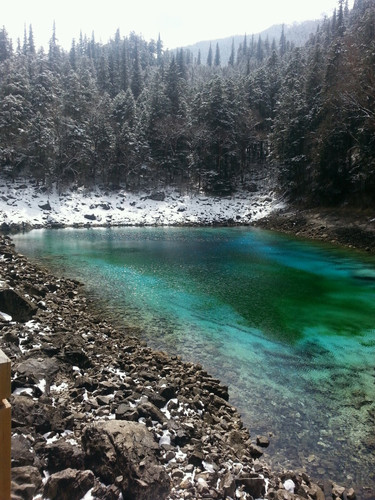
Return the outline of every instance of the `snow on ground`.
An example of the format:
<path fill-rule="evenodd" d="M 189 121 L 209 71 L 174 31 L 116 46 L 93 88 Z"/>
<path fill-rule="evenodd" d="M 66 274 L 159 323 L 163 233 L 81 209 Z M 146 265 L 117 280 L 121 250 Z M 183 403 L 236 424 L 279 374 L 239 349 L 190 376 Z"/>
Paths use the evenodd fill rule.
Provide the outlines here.
<path fill-rule="evenodd" d="M 0 180 L 0 224 L 26 224 L 36 227 L 63 224 L 67 226 L 146 225 L 190 225 L 234 222 L 240 224 L 248 224 L 265 216 L 283 205 L 274 192 L 265 186 L 256 187 L 257 192 L 239 191 L 232 196 L 221 198 L 198 194 L 184 194 L 171 188 L 150 192 L 132 193 L 121 190 L 110 192 L 97 189 L 89 191 L 84 188 L 58 193 L 56 189 L 45 192 L 22 180 L 12 182 Z"/>

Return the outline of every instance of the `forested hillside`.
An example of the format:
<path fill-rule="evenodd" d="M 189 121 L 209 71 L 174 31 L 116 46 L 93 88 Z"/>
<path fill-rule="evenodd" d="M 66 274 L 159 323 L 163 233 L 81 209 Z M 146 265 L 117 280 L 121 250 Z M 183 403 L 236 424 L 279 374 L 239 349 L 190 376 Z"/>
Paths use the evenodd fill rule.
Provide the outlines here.
<path fill-rule="evenodd" d="M 222 64 L 218 46 L 212 48 L 205 61 L 182 48 L 175 53 L 163 50 L 162 40 L 148 42 L 133 33 L 124 38 L 119 32 L 106 44 L 96 42 L 94 36 L 73 41 L 69 53 L 59 46 L 57 34 L 53 29 L 48 52 L 35 48 L 32 26 L 14 47 L 4 27 L 0 32 L 0 171 L 10 177 L 26 173 L 48 186 L 55 182 L 60 186 L 68 184 L 85 185 L 101 184 L 109 188 L 121 185 L 131 190 L 162 184 L 182 185 L 215 193 L 229 193 L 242 182 L 251 168 L 277 171 L 281 191 L 295 201 L 307 203 L 334 204 L 343 202 L 371 204 L 375 201 L 375 0 L 356 0 L 351 12 L 343 0 L 339 0 L 338 7 L 332 18 L 324 20 L 304 47 L 295 48 L 282 32 L 279 40 L 245 38 L 236 52 L 233 48 L 228 64 Z"/>
<path fill-rule="evenodd" d="M 300 22 L 290 25 L 280 24 L 274 25 L 257 34 L 247 35 L 246 39 L 248 40 L 250 44 L 258 43 L 259 38 L 264 42 L 265 47 L 270 46 L 273 41 L 279 41 L 283 31 L 288 43 L 293 46 L 303 46 L 310 37 L 311 34 L 315 32 L 320 23 L 318 20 Z M 233 35 L 235 36 L 220 39 L 200 41 L 184 48 L 191 52 L 194 58 L 198 58 L 200 53 L 201 60 L 206 61 L 210 47 L 216 49 L 216 43 L 219 47 L 221 60 L 221 64 L 227 64 L 231 56 L 233 41 L 235 53 L 237 53 L 239 47 L 244 41 L 244 35 Z"/>

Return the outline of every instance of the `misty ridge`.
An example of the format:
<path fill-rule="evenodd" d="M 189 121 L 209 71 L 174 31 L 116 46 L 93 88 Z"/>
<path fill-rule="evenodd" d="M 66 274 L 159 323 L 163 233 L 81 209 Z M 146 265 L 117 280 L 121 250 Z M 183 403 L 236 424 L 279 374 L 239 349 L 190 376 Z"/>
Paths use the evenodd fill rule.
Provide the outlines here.
<path fill-rule="evenodd" d="M 314 34 L 322 21 L 320 20 L 311 20 L 303 22 L 290 24 L 276 24 L 261 32 L 254 34 L 250 33 L 246 34 L 236 35 L 224 38 L 200 41 L 191 45 L 186 45 L 183 49 L 191 51 L 193 58 L 198 58 L 199 51 L 201 54 L 201 59 L 206 62 L 210 46 L 214 49 L 218 43 L 221 56 L 221 64 L 225 65 L 228 64 L 231 54 L 233 43 L 236 54 L 240 47 L 244 42 L 245 37 L 249 43 L 258 43 L 259 37 L 267 44 L 271 45 L 273 43 L 277 44 L 282 36 L 283 30 L 285 36 L 289 43 L 297 47 L 303 46 L 308 40 L 312 34 Z"/>

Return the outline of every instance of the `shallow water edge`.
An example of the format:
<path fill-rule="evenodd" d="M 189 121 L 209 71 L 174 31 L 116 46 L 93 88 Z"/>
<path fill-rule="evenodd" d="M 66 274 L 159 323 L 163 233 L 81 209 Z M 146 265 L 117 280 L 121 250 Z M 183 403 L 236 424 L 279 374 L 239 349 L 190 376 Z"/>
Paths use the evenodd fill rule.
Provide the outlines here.
<path fill-rule="evenodd" d="M 353 456 L 358 453 L 358 441 L 370 424 L 369 420 L 371 405 L 363 404 L 368 398 L 363 396 L 363 384 L 373 384 L 367 361 L 361 360 L 363 369 L 343 367 L 335 360 L 345 355 L 350 357 L 352 347 L 349 341 L 343 346 L 341 341 L 336 345 L 330 341 L 310 343 L 300 342 L 292 350 L 283 343 L 275 343 L 272 338 L 268 340 L 255 329 L 250 330 L 232 322 L 230 333 L 231 346 L 219 331 L 225 328 L 222 321 L 233 315 L 233 302 L 230 310 L 227 306 L 216 309 L 208 330 L 203 333 L 191 321 L 202 321 L 202 311 L 207 325 L 207 312 L 211 306 L 210 299 L 205 307 L 201 294 L 196 305 L 191 297 L 181 290 L 181 280 L 173 285 L 179 287 L 181 301 L 175 305 L 189 327 L 189 340 L 181 336 L 181 326 L 175 321 L 176 311 L 171 315 L 164 312 L 158 321 L 151 307 L 147 309 L 143 292 L 135 299 L 141 303 L 130 305 L 119 301 L 119 295 L 105 306 L 108 313 L 119 322 L 123 321 L 121 311 L 127 310 L 129 324 L 140 327 L 151 346 L 183 354 L 186 359 L 201 361 L 207 369 L 231 387 L 231 401 L 239 407 L 251 430 L 257 432 L 273 430 L 274 426 L 268 425 L 276 410 L 280 415 L 270 451 L 276 465 L 306 468 L 318 476 L 337 473 L 338 461 L 345 481 L 352 482 L 352 466 L 341 459 L 343 455 L 358 460 L 357 465 L 359 482 L 366 485 L 371 474 L 371 462 Z M 157 272 L 139 274 L 134 266 L 139 260 L 139 241 L 134 239 L 134 233 L 126 252 L 127 258 L 132 257 L 132 266 L 125 271 L 126 278 L 134 285 L 141 278 L 141 290 L 157 287 L 171 277 L 166 272 L 171 260 L 178 269 L 181 264 L 178 251 L 171 250 L 170 241 L 162 243 L 168 252 L 168 259 L 159 261 Z M 106 243 L 101 242 L 95 247 L 96 269 L 108 269 L 100 256 Z M 295 373 L 302 374 L 302 389 L 288 391 L 285 381 L 295 383 Z M 347 433 L 348 426 L 346 421 L 348 417 L 360 421 L 342 443 L 337 435 Z M 116 270 L 123 250 L 112 239 L 109 252 L 117 261 Z M 246 359 L 246 365 L 258 366 L 259 372 L 245 374 L 242 368 Z M 227 241 L 226 230 L 219 230 L 226 253 L 231 245 Z M 338 394 L 327 404 L 325 394 L 336 386 Z M 326 429 L 327 409 L 334 418 L 333 430 Z M 273 260 L 279 260 L 283 255 L 276 246 L 270 254 Z M 198 306 L 192 318 L 187 315 L 186 305 Z M 336 268 L 337 279 L 351 268 L 346 264 L 343 269 Z M 273 238 L 258 242 L 258 246 L 269 248 Z M 194 248 L 202 263 L 201 244 L 200 240 Z M 189 279 L 196 278 L 194 267 L 190 261 Z M 258 317 L 259 321 L 269 325 L 271 334 L 273 325 L 266 318 Z M 66 262 L 62 256 L 57 264 L 61 272 Z M 353 399 L 354 403 L 344 407 L 339 409 L 347 398 Z M 321 453 L 331 458 L 323 465 L 320 459 Z M 99 301 L 101 296 L 93 290 L 88 292 Z M 147 246 L 154 245 L 156 238 L 148 238 Z M 288 453 L 279 440 L 286 438 Z M 320 390 L 319 404 L 315 401 L 318 386 Z M 313 424 L 304 431 L 304 424 L 306 420 Z M 199 239 L 207 244 L 202 229 Z M 285 270 L 278 279 L 285 283 Z M 288 291 L 292 298 L 296 295 L 292 288 Z M 276 287 L 274 279 L 270 281 L 271 289 Z M 364 343 L 371 347 L 371 336 Z M 240 269 L 242 273 L 244 264 L 241 256 Z M 141 327 L 139 323 L 139 315 L 143 315 Z M 354 383 L 356 379 L 361 381 L 356 388 Z M 148 300 L 157 301 L 156 294 Z M 312 368 L 317 361 L 320 369 Z M 210 270 L 210 261 L 206 261 L 207 269 Z M 103 278 L 101 291 L 106 287 Z M 284 395 L 280 400 L 280 386 Z M 285 462 L 285 456 L 290 457 L 290 462 Z M 241 230 L 236 229 L 236 235 L 241 234 Z M 229 352 L 233 360 L 227 360 Z M 116 272 L 118 281 L 121 273 Z M 334 290 L 327 290 L 331 296 Z M 368 307 L 363 296 L 361 300 Z M 248 408 L 254 409 L 249 415 Z M 182 282 L 187 282 L 183 274 Z M 361 453 L 366 453 L 365 449 L 361 448 Z M 315 413 L 314 420 L 309 417 Z M 134 232 L 144 231 L 140 228 Z M 70 251 L 69 260 L 73 257 Z M 225 267 L 226 276 L 229 270 Z"/>

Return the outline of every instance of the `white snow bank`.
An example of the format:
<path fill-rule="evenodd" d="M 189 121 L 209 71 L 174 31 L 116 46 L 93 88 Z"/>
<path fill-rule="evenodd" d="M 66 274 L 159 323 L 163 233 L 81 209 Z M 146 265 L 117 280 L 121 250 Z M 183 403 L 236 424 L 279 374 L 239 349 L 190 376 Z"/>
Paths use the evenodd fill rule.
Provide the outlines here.
<path fill-rule="evenodd" d="M 27 224 L 45 227 L 56 224 L 63 224 L 68 226 L 143 225 L 183 225 L 224 223 L 230 220 L 240 224 L 246 224 L 261 218 L 283 205 L 277 197 L 274 191 L 265 184 L 259 183 L 257 192 L 240 191 L 230 197 L 219 198 L 196 194 L 182 194 L 173 189 L 162 190 L 165 196 L 163 201 L 156 201 L 149 198 L 150 193 L 129 193 L 123 190 L 110 193 L 98 190 L 88 191 L 82 188 L 60 194 L 55 188 L 49 193 L 42 193 L 33 186 L 27 185 L 24 181 L 6 182 L 0 179 L 0 224 L 4 223 Z"/>

